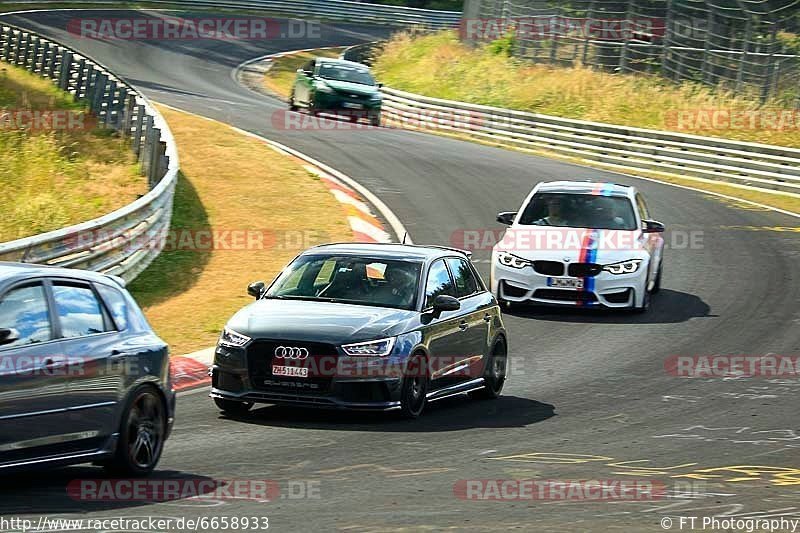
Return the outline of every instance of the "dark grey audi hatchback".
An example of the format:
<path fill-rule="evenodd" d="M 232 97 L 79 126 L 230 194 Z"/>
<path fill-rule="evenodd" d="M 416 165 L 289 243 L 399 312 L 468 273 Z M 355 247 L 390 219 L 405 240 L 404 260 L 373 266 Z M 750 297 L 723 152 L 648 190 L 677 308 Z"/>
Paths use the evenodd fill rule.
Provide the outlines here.
<path fill-rule="evenodd" d="M 498 305 L 464 252 L 448 248 L 394 244 L 347 244 L 320 245 L 297 256 L 269 286 L 262 282 L 251 283 L 247 292 L 257 300 L 234 315 L 224 328 L 216 348 L 212 371 L 212 397 L 224 414 L 243 414 L 256 403 L 285 404 L 317 407 L 383 411 L 397 410 L 410 419 L 420 415 L 428 402 L 464 393 L 479 398 L 498 398 L 506 380 L 507 339 Z"/>
<path fill-rule="evenodd" d="M 155 468 L 173 423 L 175 396 L 170 383 L 168 346 L 152 332 L 141 311 L 119 278 L 91 272 L 26 264 L 0 262 L 0 473 L 18 469 L 92 462 L 124 475 L 145 475 Z"/>

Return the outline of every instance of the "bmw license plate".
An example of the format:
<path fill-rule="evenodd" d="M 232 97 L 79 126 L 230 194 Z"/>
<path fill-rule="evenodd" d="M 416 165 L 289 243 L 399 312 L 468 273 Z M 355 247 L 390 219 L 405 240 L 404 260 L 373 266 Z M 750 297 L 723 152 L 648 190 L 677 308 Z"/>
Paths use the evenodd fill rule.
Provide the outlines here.
<path fill-rule="evenodd" d="M 272 372 L 273 376 L 290 377 L 295 377 L 308 378 L 308 367 L 302 367 L 282 366 L 272 365 Z"/>
<path fill-rule="evenodd" d="M 584 280 L 580 278 L 558 278 L 548 277 L 547 284 L 550 287 L 561 288 L 584 289 Z"/>
<path fill-rule="evenodd" d="M 350 109 L 363 109 L 363 105 L 358 103 L 354 103 L 347 102 L 343 103 L 343 107 Z"/>

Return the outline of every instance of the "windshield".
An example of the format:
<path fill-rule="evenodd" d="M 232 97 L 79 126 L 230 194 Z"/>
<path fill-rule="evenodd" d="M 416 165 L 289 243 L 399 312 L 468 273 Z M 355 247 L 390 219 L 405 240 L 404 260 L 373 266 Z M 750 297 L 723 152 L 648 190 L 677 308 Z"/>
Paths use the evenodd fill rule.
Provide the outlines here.
<path fill-rule="evenodd" d="M 344 255 L 306 255 L 298 258 L 282 272 L 266 294 L 265 298 L 278 298 L 329 301 L 405 309 L 412 310 L 415 306 L 421 269 L 421 263 Z"/>
<path fill-rule="evenodd" d="M 541 193 L 535 195 L 522 214 L 519 223 L 525 225 L 622 230 L 637 230 L 635 214 L 631 201 L 625 197 L 616 197 L 585 194 L 555 193 Z"/>
<path fill-rule="evenodd" d="M 375 86 L 375 81 L 367 69 L 346 65 L 324 64 L 320 66 L 319 77 L 332 80 L 342 81 L 372 86 Z"/>

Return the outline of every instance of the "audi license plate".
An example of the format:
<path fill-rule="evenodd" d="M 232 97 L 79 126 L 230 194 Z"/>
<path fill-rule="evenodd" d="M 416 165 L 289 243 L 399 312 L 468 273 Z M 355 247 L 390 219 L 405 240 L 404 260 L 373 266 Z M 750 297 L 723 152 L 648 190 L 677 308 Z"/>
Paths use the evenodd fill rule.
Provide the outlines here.
<path fill-rule="evenodd" d="M 278 366 L 274 365 L 272 367 L 272 372 L 273 376 L 292 377 L 296 377 L 307 378 L 309 369 L 306 367 Z"/>
<path fill-rule="evenodd" d="M 363 109 L 363 105 L 358 103 L 357 103 L 346 102 L 342 104 L 344 108 L 353 109 Z"/>
<path fill-rule="evenodd" d="M 547 285 L 550 287 L 561 288 L 565 288 L 584 289 L 584 280 L 581 278 L 557 278 L 549 277 L 547 280 Z"/>

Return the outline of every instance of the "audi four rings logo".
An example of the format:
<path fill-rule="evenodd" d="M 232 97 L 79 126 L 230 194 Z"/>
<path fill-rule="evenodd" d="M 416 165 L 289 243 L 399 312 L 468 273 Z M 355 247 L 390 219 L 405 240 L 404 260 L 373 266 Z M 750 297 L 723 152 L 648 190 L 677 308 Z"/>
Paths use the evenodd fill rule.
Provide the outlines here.
<path fill-rule="evenodd" d="M 307 348 L 297 347 L 292 347 L 280 346 L 275 349 L 274 354 L 277 357 L 287 359 L 292 359 L 301 360 L 305 359 L 309 356 L 309 352 Z"/>

